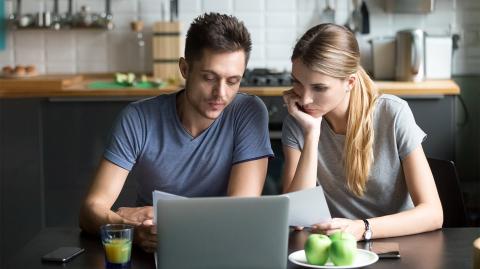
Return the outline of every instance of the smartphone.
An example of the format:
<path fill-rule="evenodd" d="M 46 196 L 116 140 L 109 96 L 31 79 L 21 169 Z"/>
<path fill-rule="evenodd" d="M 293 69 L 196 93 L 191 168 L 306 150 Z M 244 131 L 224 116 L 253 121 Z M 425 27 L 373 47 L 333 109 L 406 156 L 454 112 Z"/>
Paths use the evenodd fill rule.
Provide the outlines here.
<path fill-rule="evenodd" d="M 53 262 L 57 262 L 64 263 L 69 261 L 72 259 L 85 251 L 85 249 L 77 247 L 61 247 L 54 250 L 52 251 L 42 257 L 42 261 Z"/>
<path fill-rule="evenodd" d="M 373 242 L 371 246 L 371 251 L 375 252 L 378 255 L 380 259 L 394 259 L 402 257 L 400 255 L 399 244 L 394 242 Z"/>

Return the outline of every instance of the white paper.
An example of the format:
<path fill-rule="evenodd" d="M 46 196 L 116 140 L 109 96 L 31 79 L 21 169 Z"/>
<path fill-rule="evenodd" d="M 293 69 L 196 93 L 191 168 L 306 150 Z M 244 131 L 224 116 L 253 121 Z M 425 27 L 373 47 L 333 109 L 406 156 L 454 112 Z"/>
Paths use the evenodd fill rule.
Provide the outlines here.
<path fill-rule="evenodd" d="M 289 204 L 289 220 L 288 222 L 289 226 L 299 226 L 308 227 L 318 223 L 324 222 L 332 218 L 321 186 L 313 188 L 281 195 L 288 197 L 290 201 Z M 159 191 L 153 191 L 152 198 L 153 196 L 154 218 L 154 223 L 156 223 L 157 215 L 157 202 L 160 200 L 187 199 L 186 197 L 180 196 L 165 192 Z"/>
<path fill-rule="evenodd" d="M 298 226 L 309 227 L 315 224 L 321 223 L 331 219 L 330 211 L 329 210 L 322 187 L 319 186 L 314 188 L 288 193 L 283 195 L 288 197 L 290 201 L 289 206 L 289 220 L 288 222 L 290 226 Z"/>
<path fill-rule="evenodd" d="M 169 193 L 156 190 L 152 192 L 152 196 L 154 211 L 154 218 L 153 223 L 156 224 L 157 216 L 157 204 L 158 200 L 167 200 L 184 199 L 188 199 L 185 197 Z"/>

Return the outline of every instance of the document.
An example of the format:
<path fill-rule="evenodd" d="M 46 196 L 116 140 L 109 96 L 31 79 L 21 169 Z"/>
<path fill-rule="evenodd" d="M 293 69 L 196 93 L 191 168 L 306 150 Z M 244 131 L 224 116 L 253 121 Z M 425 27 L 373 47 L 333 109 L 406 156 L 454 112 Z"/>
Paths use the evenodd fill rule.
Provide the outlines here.
<path fill-rule="evenodd" d="M 288 197 L 290 201 L 289 206 L 289 226 L 300 226 L 307 227 L 330 220 L 331 218 L 330 212 L 327 204 L 322 186 L 318 186 L 313 188 L 289 193 L 282 195 Z"/>
<path fill-rule="evenodd" d="M 321 186 L 313 188 L 281 195 L 289 198 L 289 220 L 288 222 L 290 226 L 298 226 L 309 227 L 315 224 L 327 221 L 331 219 L 330 213 L 323 190 Z M 161 191 L 153 191 L 154 223 L 156 223 L 157 215 L 157 204 L 159 200 L 188 199 L 188 198 Z"/>
<path fill-rule="evenodd" d="M 182 196 L 176 195 L 169 193 L 156 190 L 152 192 L 152 196 L 154 211 L 154 219 L 153 221 L 156 225 L 157 215 L 157 204 L 159 200 L 166 200 L 183 199 L 187 199 L 187 198 Z"/>

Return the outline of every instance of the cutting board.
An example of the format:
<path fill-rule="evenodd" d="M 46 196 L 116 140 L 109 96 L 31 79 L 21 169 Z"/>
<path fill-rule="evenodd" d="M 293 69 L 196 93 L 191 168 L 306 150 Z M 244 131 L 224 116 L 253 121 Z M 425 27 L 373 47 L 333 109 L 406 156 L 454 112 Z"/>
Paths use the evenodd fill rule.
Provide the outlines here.
<path fill-rule="evenodd" d="M 83 76 L 79 75 L 43 75 L 39 76 L 18 78 L 20 77 L 12 78 L 0 78 L 0 90 L 61 90 L 66 87 L 70 86 L 74 84 L 79 83 L 83 80 Z"/>
<path fill-rule="evenodd" d="M 88 88 L 90 89 L 99 90 L 107 90 L 112 89 L 110 90 L 121 89 L 155 89 L 157 88 L 153 83 L 149 82 L 145 82 L 137 83 L 133 86 L 128 86 L 119 84 L 113 81 L 95 81 L 88 84 Z"/>

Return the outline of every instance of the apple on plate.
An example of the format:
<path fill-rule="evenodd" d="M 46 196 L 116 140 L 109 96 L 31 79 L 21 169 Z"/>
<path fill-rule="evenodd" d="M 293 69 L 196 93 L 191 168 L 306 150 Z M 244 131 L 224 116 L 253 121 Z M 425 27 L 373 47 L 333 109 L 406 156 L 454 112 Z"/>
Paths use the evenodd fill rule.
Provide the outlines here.
<path fill-rule="evenodd" d="M 336 232 L 330 236 L 331 242 L 330 251 L 329 256 L 331 261 L 337 266 L 351 265 L 354 262 L 357 251 L 357 242 L 355 236 L 349 233 L 343 232 Z"/>
<path fill-rule="evenodd" d="M 322 234 L 310 234 L 307 239 L 304 246 L 305 253 L 308 263 L 314 265 L 324 265 L 327 261 L 329 257 L 329 252 L 331 243 L 331 239 L 327 236 Z"/>

